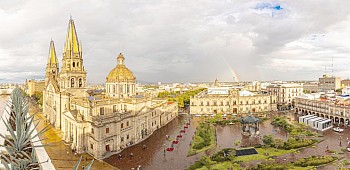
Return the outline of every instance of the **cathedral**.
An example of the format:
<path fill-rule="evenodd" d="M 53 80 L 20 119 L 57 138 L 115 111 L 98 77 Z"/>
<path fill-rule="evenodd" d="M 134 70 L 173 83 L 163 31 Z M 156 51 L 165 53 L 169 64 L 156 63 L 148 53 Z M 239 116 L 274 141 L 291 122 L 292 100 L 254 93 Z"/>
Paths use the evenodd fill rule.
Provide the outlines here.
<path fill-rule="evenodd" d="M 51 39 L 45 77 L 45 87 L 43 93 L 43 112 L 47 120 L 55 127 L 59 129 L 63 132 L 63 141 L 68 144 L 79 153 L 88 153 L 97 159 L 102 159 L 114 154 L 118 153 L 127 147 L 131 146 L 147 138 L 156 130 L 165 125 L 178 116 L 178 106 L 176 102 L 169 102 L 163 99 L 157 99 L 146 96 L 137 95 L 136 88 L 136 78 L 130 70 L 124 65 L 125 57 L 120 53 L 117 58 L 116 66 L 110 71 L 106 78 L 105 88 L 100 90 L 91 89 L 87 87 L 86 79 L 87 73 L 84 67 L 82 47 L 79 42 L 74 22 L 72 18 L 69 21 L 63 52 L 61 70 L 59 67 L 59 61 L 56 54 L 54 42 Z"/>

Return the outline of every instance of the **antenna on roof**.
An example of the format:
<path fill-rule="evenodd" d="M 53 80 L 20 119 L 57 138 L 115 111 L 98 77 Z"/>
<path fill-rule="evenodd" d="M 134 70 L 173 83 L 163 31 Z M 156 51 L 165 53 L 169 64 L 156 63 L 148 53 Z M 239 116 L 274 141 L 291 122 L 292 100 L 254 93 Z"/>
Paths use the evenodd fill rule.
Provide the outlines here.
<path fill-rule="evenodd" d="M 334 77 L 333 70 L 333 55 L 332 58 L 332 77 Z"/>

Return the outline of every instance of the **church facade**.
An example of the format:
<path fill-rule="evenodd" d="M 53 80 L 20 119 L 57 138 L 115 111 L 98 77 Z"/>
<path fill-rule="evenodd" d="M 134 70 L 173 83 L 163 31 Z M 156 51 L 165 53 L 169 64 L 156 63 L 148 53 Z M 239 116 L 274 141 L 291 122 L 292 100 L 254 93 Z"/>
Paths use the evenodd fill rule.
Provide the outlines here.
<path fill-rule="evenodd" d="M 105 90 L 97 90 L 89 89 L 86 84 L 86 77 L 87 73 L 84 69 L 82 48 L 79 43 L 73 19 L 70 19 L 63 51 L 62 65 L 60 70 L 58 60 L 55 49 L 54 43 L 51 39 L 45 79 L 45 88 L 43 92 L 43 112 L 47 120 L 55 127 L 59 129 L 63 132 L 63 138 L 64 142 L 68 143 L 79 153 L 87 152 L 97 159 L 103 159 L 145 139 L 155 131 L 165 125 L 178 116 L 178 106 L 176 102 L 169 102 L 165 100 L 154 99 L 147 96 L 138 96 L 136 92 L 136 78 L 130 70 L 124 65 L 125 58 L 121 53 L 118 55 L 116 67 L 112 69 L 106 78 Z"/>

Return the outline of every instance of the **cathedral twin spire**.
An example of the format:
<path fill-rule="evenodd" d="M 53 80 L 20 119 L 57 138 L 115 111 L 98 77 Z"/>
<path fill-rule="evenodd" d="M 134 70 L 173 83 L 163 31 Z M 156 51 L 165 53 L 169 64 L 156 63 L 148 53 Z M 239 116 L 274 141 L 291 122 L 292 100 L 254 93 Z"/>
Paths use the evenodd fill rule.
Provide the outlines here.
<path fill-rule="evenodd" d="M 65 89 L 70 88 L 82 88 L 85 86 L 86 78 L 86 73 L 84 69 L 82 55 L 82 48 L 79 44 L 78 38 L 74 22 L 72 18 L 70 18 L 67 31 L 65 44 L 64 45 L 63 51 L 62 68 L 60 73 L 58 75 L 58 61 L 55 50 L 54 42 L 51 40 L 47 67 L 46 70 L 46 77 L 51 77 L 49 76 L 54 75 L 53 77 L 58 78 L 56 80 L 61 88 Z"/>
<path fill-rule="evenodd" d="M 64 47 L 64 52 L 63 50 L 64 56 L 62 57 L 71 58 L 75 57 L 81 58 L 81 47 L 79 44 L 79 43 L 78 39 L 74 22 L 72 18 L 70 18 L 68 27 L 67 31 L 66 40 Z"/>
<path fill-rule="evenodd" d="M 54 42 L 52 39 L 50 42 L 49 54 L 48 59 L 48 65 L 55 66 L 53 65 L 57 65 L 58 68 L 58 58 L 57 58 L 55 49 Z"/>

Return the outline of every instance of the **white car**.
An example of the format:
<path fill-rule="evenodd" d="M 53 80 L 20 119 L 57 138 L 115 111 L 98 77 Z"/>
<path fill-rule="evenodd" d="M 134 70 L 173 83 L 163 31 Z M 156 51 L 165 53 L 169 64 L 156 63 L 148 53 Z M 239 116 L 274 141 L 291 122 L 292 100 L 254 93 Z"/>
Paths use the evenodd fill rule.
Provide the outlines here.
<path fill-rule="evenodd" d="M 344 129 L 337 127 L 333 128 L 334 131 L 339 132 L 343 132 L 344 130 Z"/>

